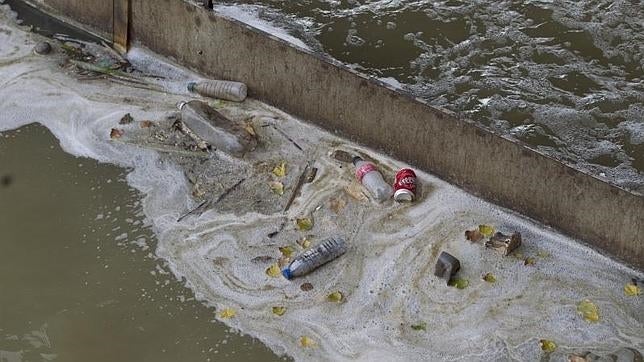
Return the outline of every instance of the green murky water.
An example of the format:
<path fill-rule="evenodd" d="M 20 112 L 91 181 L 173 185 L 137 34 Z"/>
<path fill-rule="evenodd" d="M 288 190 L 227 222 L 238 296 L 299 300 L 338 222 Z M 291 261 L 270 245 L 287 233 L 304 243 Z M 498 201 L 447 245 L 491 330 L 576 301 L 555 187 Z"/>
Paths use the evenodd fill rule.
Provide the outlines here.
<path fill-rule="evenodd" d="M 0 134 L 0 362 L 31 361 L 219 361 L 223 360 L 268 361 L 281 359 L 255 339 L 241 336 L 214 320 L 214 310 L 195 300 L 193 294 L 169 273 L 162 262 L 153 256 L 154 237 L 142 214 L 138 193 L 127 186 L 123 169 L 65 153 L 48 130 L 38 125 L 30 125 L 17 130 Z"/>

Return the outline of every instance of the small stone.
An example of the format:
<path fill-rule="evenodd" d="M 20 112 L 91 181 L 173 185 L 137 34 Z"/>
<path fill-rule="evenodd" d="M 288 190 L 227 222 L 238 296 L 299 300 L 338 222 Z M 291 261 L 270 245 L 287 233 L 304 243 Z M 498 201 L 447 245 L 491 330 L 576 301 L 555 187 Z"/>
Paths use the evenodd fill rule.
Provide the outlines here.
<path fill-rule="evenodd" d="M 37 43 L 34 47 L 34 53 L 41 55 L 45 55 L 50 53 L 52 49 L 51 45 L 48 42 L 44 41 Z"/>

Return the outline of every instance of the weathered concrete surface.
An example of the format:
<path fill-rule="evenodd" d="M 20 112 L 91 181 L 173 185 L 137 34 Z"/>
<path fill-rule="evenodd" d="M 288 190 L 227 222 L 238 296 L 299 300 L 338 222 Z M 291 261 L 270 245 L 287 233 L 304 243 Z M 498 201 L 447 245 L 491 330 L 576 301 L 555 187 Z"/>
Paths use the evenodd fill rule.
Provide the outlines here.
<path fill-rule="evenodd" d="M 335 62 L 295 47 L 239 22 L 218 16 L 196 5 L 180 0 L 131 0 L 130 37 L 156 52 L 172 57 L 180 63 L 213 77 L 243 81 L 248 84 L 251 95 L 330 130 L 337 131 L 351 139 L 373 147 L 435 174 L 476 194 L 553 226 L 640 268 L 644 268 L 644 242 L 640 236 L 644 234 L 644 197 L 621 189 L 573 169 L 514 142 L 493 134 L 449 112 L 432 107 L 408 95 L 389 89 L 387 85 L 358 74 Z M 53 6 L 75 8 L 79 15 L 72 11 L 66 13 L 91 26 L 102 30 L 104 19 L 97 21 L 91 16 L 97 11 L 87 5 L 87 0 L 46 0 Z"/>
<path fill-rule="evenodd" d="M 39 0 L 46 7 L 42 10 L 47 10 L 51 12 L 55 15 L 62 16 L 69 19 L 73 19 L 75 22 L 89 26 L 93 32 L 104 36 L 108 39 L 111 39 L 113 24 L 113 0 Z M 36 6 L 41 7 L 37 2 Z"/>

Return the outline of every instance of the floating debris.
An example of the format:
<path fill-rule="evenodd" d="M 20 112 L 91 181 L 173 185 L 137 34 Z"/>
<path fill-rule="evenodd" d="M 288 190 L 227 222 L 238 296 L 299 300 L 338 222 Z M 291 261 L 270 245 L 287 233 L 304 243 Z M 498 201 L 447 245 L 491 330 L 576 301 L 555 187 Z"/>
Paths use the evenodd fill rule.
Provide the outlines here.
<path fill-rule="evenodd" d="M 642 294 L 641 288 L 638 286 L 635 280 L 630 281 L 632 282 L 627 283 L 624 287 L 624 294 L 627 296 L 637 296 Z"/>
<path fill-rule="evenodd" d="M 496 278 L 494 274 L 488 272 L 484 276 L 483 274 L 482 280 L 483 280 L 489 283 L 494 283 L 496 282 Z"/>
<path fill-rule="evenodd" d="M 552 341 L 544 339 L 541 339 L 540 341 L 540 345 L 541 349 L 545 352 L 550 353 L 554 352 L 557 348 L 557 345 Z"/>
<path fill-rule="evenodd" d="M 35 45 L 33 50 L 35 54 L 42 55 L 46 55 L 50 53 L 52 49 L 51 44 L 45 41 L 41 41 L 43 42 L 39 42 Z"/>
<path fill-rule="evenodd" d="M 296 219 L 296 224 L 299 230 L 302 231 L 308 231 L 312 229 L 313 227 L 313 222 L 311 218 L 300 218 Z"/>
<path fill-rule="evenodd" d="M 304 283 L 300 285 L 300 287 L 301 290 L 306 292 L 314 289 L 313 285 L 311 283 L 307 282 Z"/>
<path fill-rule="evenodd" d="M 287 171 L 286 170 L 286 164 L 285 162 L 281 162 L 281 163 L 273 168 L 272 172 L 275 176 L 279 177 L 283 177 L 286 176 Z"/>
<path fill-rule="evenodd" d="M 494 227 L 487 225 L 479 225 L 479 232 L 484 235 L 483 236 L 487 237 L 491 237 L 495 232 L 495 231 Z"/>
<path fill-rule="evenodd" d="M 296 251 L 290 246 L 286 246 L 282 247 L 279 247 L 279 251 L 281 252 L 284 257 L 288 258 L 292 257 L 290 256 Z"/>
<path fill-rule="evenodd" d="M 234 309 L 230 308 L 224 308 L 223 310 L 218 313 L 219 318 L 226 319 L 232 318 L 236 316 L 236 312 Z"/>
<path fill-rule="evenodd" d="M 354 155 L 342 150 L 336 150 L 332 153 L 332 157 L 337 160 L 341 162 L 348 163 L 352 163 Z"/>
<path fill-rule="evenodd" d="M 449 281 L 447 285 L 452 287 L 456 287 L 458 289 L 464 289 L 469 286 L 469 282 L 467 279 L 459 278 L 454 278 Z"/>
<path fill-rule="evenodd" d="M 526 257 L 524 260 L 524 265 L 529 266 L 534 266 L 536 263 L 536 259 L 533 257 Z"/>
<path fill-rule="evenodd" d="M 265 271 L 268 276 L 275 278 L 280 276 L 281 275 L 281 271 L 279 265 L 276 263 L 274 263 L 265 270 L 267 271 Z"/>
<path fill-rule="evenodd" d="M 426 322 L 422 321 L 420 323 L 414 324 L 410 326 L 411 328 L 412 329 L 416 331 L 426 331 L 427 326 Z"/>
<path fill-rule="evenodd" d="M 599 309 L 594 303 L 587 299 L 586 299 L 578 303 L 577 308 L 577 312 L 587 321 L 591 323 L 598 322 L 600 318 L 599 313 Z"/>
<path fill-rule="evenodd" d="M 317 344 L 314 340 L 309 337 L 305 336 L 302 336 L 299 341 L 301 346 L 305 348 L 312 348 L 317 346 Z"/>
<path fill-rule="evenodd" d="M 154 126 L 154 122 L 153 122 L 149 120 L 145 120 L 140 122 L 140 128 L 149 128 Z"/>
<path fill-rule="evenodd" d="M 311 242 L 308 237 L 303 237 L 303 238 L 297 241 L 298 245 L 299 245 L 304 249 L 305 249 L 311 246 Z"/>
<path fill-rule="evenodd" d="M 473 230 L 467 230 L 465 231 L 465 235 L 466 239 L 473 242 L 477 242 L 483 239 L 484 237 L 484 235 L 477 229 Z"/>
<path fill-rule="evenodd" d="M 275 306 L 273 307 L 272 308 L 272 313 L 278 316 L 282 316 L 285 314 L 286 310 L 286 308 L 282 306 Z"/>
<path fill-rule="evenodd" d="M 514 232 L 511 236 L 506 235 L 500 232 L 498 232 L 485 243 L 485 247 L 491 248 L 496 250 L 502 252 L 504 256 L 508 255 L 513 251 L 520 246 L 522 241 L 520 232 Z"/>
<path fill-rule="evenodd" d="M 281 196 L 284 194 L 284 185 L 282 182 L 276 181 L 270 181 L 269 184 L 270 188 L 272 191 L 274 193 Z"/>
<path fill-rule="evenodd" d="M 332 302 L 340 303 L 344 301 L 344 295 L 339 291 L 335 291 L 337 292 L 330 293 L 327 297 L 328 300 Z"/>
<path fill-rule="evenodd" d="M 112 127 L 110 134 L 110 138 L 112 139 L 116 139 L 120 138 L 124 135 L 125 131 L 121 129 L 113 128 Z"/>
<path fill-rule="evenodd" d="M 266 263 L 270 262 L 274 260 L 274 257 L 266 255 L 262 256 L 258 256 L 251 259 L 251 262 L 256 263 Z"/>
<path fill-rule="evenodd" d="M 317 175 L 318 169 L 314 167 L 310 167 L 308 171 L 309 172 L 306 172 L 305 182 L 308 183 L 312 183 L 315 179 Z"/>
<path fill-rule="evenodd" d="M 122 117 L 118 123 L 122 125 L 130 124 L 130 123 L 134 122 L 134 119 L 129 112 Z"/>
<path fill-rule="evenodd" d="M 434 269 L 434 275 L 440 278 L 445 279 L 449 286 L 450 279 L 460 270 L 460 261 L 449 253 L 443 251 L 439 256 Z"/>

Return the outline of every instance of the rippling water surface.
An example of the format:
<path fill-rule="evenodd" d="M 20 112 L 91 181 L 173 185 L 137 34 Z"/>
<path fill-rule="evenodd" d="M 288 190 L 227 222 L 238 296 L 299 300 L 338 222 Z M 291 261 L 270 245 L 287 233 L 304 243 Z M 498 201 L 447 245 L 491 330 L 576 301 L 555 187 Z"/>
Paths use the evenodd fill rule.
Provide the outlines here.
<path fill-rule="evenodd" d="M 291 1 L 285 0 L 236 0 L 225 6 L 220 5 L 218 11 L 247 21 L 249 13 L 287 30 L 289 34 L 305 42 L 309 48 L 325 53 L 365 73 L 405 87 L 436 105 L 460 112 L 501 133 L 520 140 L 545 153 L 630 189 L 644 192 L 644 85 L 643 81 L 644 11 L 640 1 L 494 1 L 488 0 L 466 1 L 344 1 L 322 0 Z"/>

